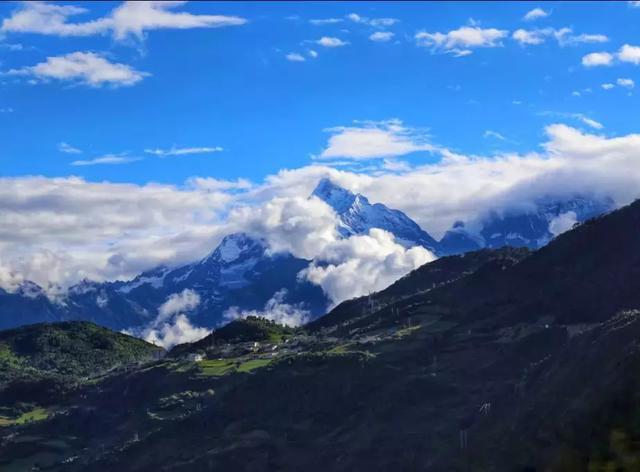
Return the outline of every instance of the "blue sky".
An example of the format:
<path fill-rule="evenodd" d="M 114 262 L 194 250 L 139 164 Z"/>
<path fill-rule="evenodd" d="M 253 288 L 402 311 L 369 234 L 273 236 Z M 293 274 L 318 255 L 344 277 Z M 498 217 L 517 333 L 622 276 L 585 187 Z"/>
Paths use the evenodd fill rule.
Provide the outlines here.
<path fill-rule="evenodd" d="M 15 15 L 36 7 L 17 3 L 0 3 L 0 18 L 4 20 L 0 46 L 0 161 L 2 176 L 42 175 L 48 177 L 76 175 L 89 181 L 181 183 L 193 175 L 224 179 L 244 178 L 257 182 L 281 169 L 307 166 L 327 148 L 330 136 L 341 133 L 336 127 L 365 127 L 392 119 L 401 120 L 406 130 L 433 144 L 459 153 L 489 155 L 506 151 L 527 152 L 539 149 L 546 125 L 558 122 L 611 137 L 636 132 L 640 105 L 634 85 L 639 80 L 636 56 L 617 54 L 623 45 L 640 45 L 637 28 L 640 12 L 632 3 L 535 3 L 531 2 L 355 3 L 191 3 L 161 9 L 164 14 L 219 15 L 243 20 L 227 26 L 177 28 L 152 24 L 137 30 L 133 25 L 119 37 L 115 29 L 97 28 L 95 33 L 79 35 L 50 27 L 56 13 L 46 9 L 33 24 L 10 22 Z M 135 83 L 113 82 L 86 83 L 79 78 L 52 78 L 28 68 L 75 53 L 90 53 L 112 64 L 120 64 L 139 75 Z M 108 17 L 121 3 L 77 3 L 63 5 L 87 9 L 62 19 L 66 24 L 80 24 Z M 480 46 L 463 42 L 416 35 L 454 32 L 464 27 L 483 32 L 499 30 L 497 39 L 484 39 Z M 410 164 L 433 162 L 441 157 L 422 148 L 401 155 Z M 583 65 L 583 58 L 594 51 L 611 53 L 610 65 Z M 541 44 L 522 45 L 513 35 L 520 28 Z M 161 157 L 144 151 L 190 149 L 195 152 Z M 322 37 L 339 39 L 344 45 L 330 48 L 316 42 Z M 537 8 L 547 14 L 528 21 L 523 16 Z M 72 165 L 76 162 L 105 158 L 102 165 Z M 77 150 L 82 152 L 61 152 L 61 142 Z M 300 54 L 305 61 L 288 60 L 288 54 Z M 310 20 L 335 19 L 318 25 Z M 369 39 L 376 32 L 379 37 L 387 42 Z M 384 17 L 397 21 L 375 22 Z"/>

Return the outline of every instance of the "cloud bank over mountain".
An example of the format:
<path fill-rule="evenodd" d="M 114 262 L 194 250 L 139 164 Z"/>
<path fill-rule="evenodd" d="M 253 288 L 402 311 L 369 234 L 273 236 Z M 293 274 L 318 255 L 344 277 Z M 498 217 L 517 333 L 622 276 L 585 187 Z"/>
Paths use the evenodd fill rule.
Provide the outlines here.
<path fill-rule="evenodd" d="M 242 231 L 265 240 L 273 252 L 287 251 L 302 259 L 323 259 L 330 265 L 310 267 L 305 276 L 322 286 L 335 300 L 380 288 L 390 281 L 384 272 L 393 277 L 431 259 L 428 251 L 403 248 L 381 231 L 341 240 L 336 233 L 336 215 L 330 207 L 317 198 L 307 198 L 320 179 L 326 176 L 348 189 L 368 195 L 369 199 L 401 210 L 437 238 L 457 220 L 471 220 L 489 211 L 528 206 L 539 196 L 581 193 L 609 196 L 620 206 L 638 197 L 640 134 L 631 134 L 614 137 L 581 131 L 560 123 L 545 128 L 547 138 L 539 151 L 523 154 L 501 154 L 489 156 L 465 156 L 440 147 L 438 163 L 409 166 L 402 171 L 386 169 L 376 157 L 369 172 L 356 172 L 329 165 L 313 165 L 278 172 L 259 183 L 193 178 L 180 187 L 153 183 L 142 185 L 87 181 L 79 178 L 7 177 L 0 179 L 0 286 L 10 291 L 27 279 L 55 291 L 87 278 L 97 280 L 129 279 L 142 271 L 162 264 L 171 265 L 197 260 L 212 250 L 226 234 Z M 562 231 L 572 221 L 569 214 L 553 228 Z M 348 281 L 352 272 L 366 273 L 358 283 Z M 356 149 L 350 152 L 361 158 Z"/>

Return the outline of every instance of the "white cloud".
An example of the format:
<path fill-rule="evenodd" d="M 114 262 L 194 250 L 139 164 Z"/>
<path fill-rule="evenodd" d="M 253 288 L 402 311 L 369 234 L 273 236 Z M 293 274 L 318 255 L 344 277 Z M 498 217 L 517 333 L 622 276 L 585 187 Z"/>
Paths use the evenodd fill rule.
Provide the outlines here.
<path fill-rule="evenodd" d="M 579 193 L 611 196 L 618 204 L 625 204 L 640 196 L 640 169 L 638 153 L 640 133 L 612 137 L 586 132 L 558 123 L 546 127 L 546 137 L 539 152 L 465 156 L 433 145 L 441 161 L 414 166 L 402 162 L 401 172 L 380 165 L 375 172 L 359 173 L 314 164 L 299 169 L 283 170 L 254 186 L 246 181 L 224 181 L 195 177 L 181 187 L 153 184 L 143 185 L 88 182 L 78 178 L 0 177 L 0 286 L 10 289 L 25 280 L 32 280 L 50 290 L 49 283 L 65 286 L 86 278 L 97 280 L 129 279 L 140 272 L 162 264 L 171 266 L 197 260 L 211 251 L 224 235 L 240 230 L 265 239 L 274 252 L 289 250 L 296 256 L 308 259 L 322 256 L 328 266 L 314 265 L 308 275 L 338 299 L 342 296 L 353 296 L 346 289 L 365 292 L 385 283 L 384 274 L 389 270 L 396 275 L 418 263 L 424 254 L 398 249 L 388 235 L 368 235 L 350 242 L 338 240 L 334 227 L 337 217 L 321 200 L 307 198 L 321 177 L 329 177 L 337 183 L 407 214 L 438 239 L 456 220 L 471 221 L 489 211 L 529 205 L 534 199 L 546 195 L 561 197 Z M 360 270 L 361 280 L 354 279 L 352 270 Z"/>
<path fill-rule="evenodd" d="M 163 304 L 158 309 L 158 316 L 155 322 L 157 323 L 162 322 L 174 315 L 195 309 L 199 305 L 201 300 L 199 294 L 190 289 L 185 289 L 181 292 L 172 294 L 168 296 Z"/>
<path fill-rule="evenodd" d="M 195 309 L 200 303 L 200 297 L 194 290 L 186 289 L 179 293 L 171 294 L 159 308 L 157 317 L 143 328 L 124 331 L 128 334 L 139 337 L 149 342 L 168 349 L 178 344 L 196 341 L 208 335 L 211 331 L 205 328 L 194 327 L 184 313 Z"/>
<path fill-rule="evenodd" d="M 164 2 L 160 1 L 130 1 L 121 4 L 105 17 L 84 22 L 72 23 L 68 21 L 70 17 L 88 13 L 86 9 L 71 5 L 59 5 L 42 2 L 24 2 L 10 17 L 3 20 L 0 32 L 9 33 L 34 33 L 59 36 L 87 36 L 110 33 L 117 39 L 124 39 L 131 35 L 141 39 L 148 30 L 169 29 L 211 28 L 226 26 L 240 25 L 247 23 L 245 19 L 235 16 L 207 15 L 196 15 L 185 12 L 172 12 L 175 8 L 185 3 L 181 1 Z"/>
<path fill-rule="evenodd" d="M 110 62 L 100 55 L 92 52 L 76 52 L 61 56 L 50 56 L 43 62 L 32 66 L 19 69 L 12 69 L 5 73 L 8 75 L 28 76 L 41 81 L 47 81 L 53 79 L 63 81 L 69 81 L 94 87 L 99 87 L 105 84 L 115 87 L 122 86 L 131 86 L 141 81 L 148 73 L 137 71 L 129 66 L 124 64 Z"/>
<path fill-rule="evenodd" d="M 42 2 L 24 2 L 10 17 L 3 20 L 0 30 L 5 33 L 9 32 L 16 33 L 34 33 L 61 36 L 87 36 L 104 33 L 111 27 L 112 21 L 106 18 L 80 23 L 67 23 L 68 18 L 74 16 L 87 13 L 87 9 L 71 5 L 59 5 Z"/>
<path fill-rule="evenodd" d="M 369 39 L 376 42 L 386 42 L 390 40 L 394 37 L 394 33 L 390 32 L 384 32 L 380 31 L 374 33 L 369 36 Z"/>
<path fill-rule="evenodd" d="M 210 15 L 196 15 L 184 12 L 175 13 L 170 10 L 186 2 L 168 2 L 158 1 L 144 2 L 130 1 L 115 9 L 112 13 L 114 34 L 117 39 L 121 39 L 131 35 L 141 38 L 146 30 L 166 29 L 216 28 L 218 27 L 244 25 L 247 21 L 243 18 L 234 16 Z"/>
<path fill-rule="evenodd" d="M 60 142 L 58 145 L 58 150 L 61 152 L 69 154 L 81 154 L 82 152 L 81 150 L 73 146 L 72 146 L 65 142 Z"/>
<path fill-rule="evenodd" d="M 313 58 L 317 58 L 318 57 L 318 53 L 314 50 L 309 50 L 308 53 L 309 57 Z"/>
<path fill-rule="evenodd" d="M 14 178 L 0 178 L 0 273 L 6 272 L 5 280 L 32 280 L 46 288 L 51 284 L 69 285 L 86 278 L 97 280 L 129 279 L 138 273 L 161 264 L 172 264 L 189 262 L 205 256 L 227 231 L 215 216 L 233 199 L 232 193 L 249 189 L 246 181 L 228 182 L 209 179 L 191 179 L 185 189 L 153 184 L 143 185 L 87 182 L 75 177 L 61 178 L 28 177 Z M 13 282 L 2 286 L 10 289 L 15 286 Z"/>
<path fill-rule="evenodd" d="M 554 237 L 559 235 L 573 228 L 573 227 L 577 222 L 577 217 L 576 213 L 572 211 L 568 211 L 568 212 L 560 214 L 549 222 L 549 231 Z"/>
<path fill-rule="evenodd" d="M 595 52 L 583 56 L 582 61 L 583 66 L 587 67 L 604 66 L 609 66 L 613 64 L 613 55 L 607 52 Z"/>
<path fill-rule="evenodd" d="M 628 44 L 624 44 L 620 49 L 617 54 L 618 59 L 623 62 L 631 63 L 636 65 L 640 64 L 640 46 L 633 46 Z"/>
<path fill-rule="evenodd" d="M 619 86 L 626 88 L 631 89 L 635 87 L 635 83 L 632 79 L 628 78 L 618 78 L 616 82 Z"/>
<path fill-rule="evenodd" d="M 364 24 L 375 28 L 380 27 L 388 27 L 393 25 L 399 22 L 400 20 L 393 18 L 377 18 L 373 19 L 365 17 L 355 13 L 347 14 L 346 18 L 352 22 Z"/>
<path fill-rule="evenodd" d="M 604 83 L 600 86 L 605 90 L 609 90 L 614 88 L 616 86 L 612 83 Z"/>
<path fill-rule="evenodd" d="M 108 164 L 110 165 L 117 164 L 124 164 L 140 160 L 140 158 L 134 157 L 129 157 L 125 155 L 121 154 L 106 154 L 106 155 L 86 160 L 77 160 L 72 162 L 71 165 L 76 166 L 88 166 Z"/>
<path fill-rule="evenodd" d="M 287 304 L 285 301 L 287 293 L 287 289 L 282 289 L 274 294 L 272 298 L 267 301 L 263 310 L 241 310 L 236 306 L 230 308 L 224 312 L 223 317 L 225 321 L 232 321 L 238 319 L 243 319 L 251 316 L 263 318 L 277 323 L 283 325 L 294 327 L 300 326 L 311 320 L 311 315 L 309 311 L 304 309 L 301 304 Z"/>
<path fill-rule="evenodd" d="M 636 8 L 640 8 L 640 1 L 631 1 L 632 0 L 628 1 L 628 3 L 631 7 Z"/>
<path fill-rule="evenodd" d="M 601 43 L 608 42 L 609 38 L 603 34 L 574 34 L 570 28 L 562 28 L 559 30 L 553 30 L 553 35 L 558 42 L 560 46 Z"/>
<path fill-rule="evenodd" d="M 242 206 L 232 209 L 229 216 L 227 225 L 229 232 L 242 231 L 267 241 L 271 251 L 276 252 L 289 252 L 301 258 L 312 259 L 319 250 L 329 244 L 337 238 L 335 228 L 337 221 L 333 210 L 323 202 L 316 198 L 307 198 L 311 190 L 301 195 L 285 197 L 276 196 L 257 206 Z"/>
<path fill-rule="evenodd" d="M 354 160 L 400 156 L 419 151 L 432 151 L 436 148 L 429 143 L 425 134 L 404 126 L 400 120 L 390 120 L 385 122 L 379 122 L 365 123 L 361 126 L 332 128 L 325 130 L 331 133 L 328 144 L 319 157 L 320 159 L 343 158 L 349 158 Z"/>
<path fill-rule="evenodd" d="M 140 333 L 128 332 L 126 333 L 140 337 L 150 343 L 169 349 L 179 344 L 196 342 L 210 334 L 211 330 L 201 327 L 194 327 L 185 314 L 176 315 L 172 320 L 161 325 L 147 332 Z"/>
<path fill-rule="evenodd" d="M 524 21 L 533 21 L 538 19 L 548 17 L 550 13 L 540 8 L 534 8 L 525 14 L 523 18 Z"/>
<path fill-rule="evenodd" d="M 501 134 L 495 131 L 490 130 L 486 130 L 483 135 L 484 138 L 492 138 L 497 139 L 502 141 L 506 141 L 506 138 Z"/>
<path fill-rule="evenodd" d="M 597 129 L 603 129 L 605 125 L 603 125 L 597 121 L 592 119 L 581 113 L 574 113 L 552 112 L 548 111 L 539 113 L 539 115 L 544 116 L 550 116 L 564 118 L 569 118 L 577 120 L 586 125 L 592 128 Z"/>
<path fill-rule="evenodd" d="M 289 53 L 285 56 L 288 61 L 297 62 L 303 62 L 306 60 L 305 57 L 298 53 Z"/>
<path fill-rule="evenodd" d="M 313 25 L 318 25 L 323 26 L 321 25 L 335 24 L 340 23 L 344 21 L 342 18 L 328 18 L 324 19 L 313 19 L 309 20 L 309 23 Z"/>
<path fill-rule="evenodd" d="M 515 30 L 512 35 L 512 38 L 522 45 L 537 45 L 543 43 L 548 35 L 542 30 L 535 30 L 529 31 L 522 29 Z"/>
<path fill-rule="evenodd" d="M 577 114 L 574 116 L 585 124 L 595 129 L 601 129 L 605 127 L 601 124 L 602 123 L 596 121 L 581 114 Z"/>
<path fill-rule="evenodd" d="M 337 240 L 323 249 L 317 257 L 323 263 L 313 264 L 301 274 L 304 278 L 322 287 L 334 303 L 382 289 L 412 270 L 435 259 L 432 253 L 421 247 L 406 249 L 395 242 L 391 234 L 383 230 L 374 228 L 366 235 L 353 236 L 344 240 Z"/>
<path fill-rule="evenodd" d="M 451 53 L 457 56 L 463 56 L 471 54 L 471 49 L 483 47 L 489 48 L 502 46 L 501 40 L 507 36 L 508 32 L 505 30 L 500 30 L 493 28 L 485 29 L 475 26 L 463 26 L 461 28 L 444 33 L 436 32 L 437 33 L 420 32 L 415 35 L 415 39 L 418 46 L 431 48 L 433 52 L 442 52 Z"/>
<path fill-rule="evenodd" d="M 152 149 L 145 149 L 143 152 L 161 157 L 177 156 L 197 154 L 203 154 L 221 152 L 224 150 L 220 147 L 191 147 L 179 148 L 173 147 L 169 149 L 162 149 L 158 148 Z"/>
<path fill-rule="evenodd" d="M 345 46 L 349 44 L 349 42 L 340 39 L 335 37 L 327 37 L 325 36 L 314 42 L 321 46 L 331 48 L 341 47 Z"/>
<path fill-rule="evenodd" d="M 571 28 L 565 28 L 560 29 L 548 28 L 528 30 L 523 29 L 519 29 L 513 32 L 512 38 L 522 45 L 538 45 L 543 43 L 550 38 L 555 39 L 560 46 L 573 46 L 581 44 L 603 43 L 609 41 L 608 36 L 601 34 L 574 34 Z"/>

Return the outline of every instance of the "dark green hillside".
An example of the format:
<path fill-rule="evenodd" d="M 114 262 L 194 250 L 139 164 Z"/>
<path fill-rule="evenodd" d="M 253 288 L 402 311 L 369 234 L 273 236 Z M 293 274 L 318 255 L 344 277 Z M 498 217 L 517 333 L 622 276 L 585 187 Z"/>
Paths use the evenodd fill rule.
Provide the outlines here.
<path fill-rule="evenodd" d="M 640 200 L 607 215 L 590 220 L 563 234 L 510 269 L 505 270 L 501 267 L 486 267 L 469 276 L 433 292 L 426 297 L 429 303 L 445 305 L 461 315 L 473 319 L 490 319 L 492 323 L 512 323 L 518 320 L 528 319 L 532 321 L 543 318 L 560 323 L 578 323 L 604 321 L 622 310 L 634 309 L 640 307 Z M 495 315 L 500 311 L 500 321 Z"/>
<path fill-rule="evenodd" d="M 88 322 L 62 322 L 53 324 L 35 324 L 0 332 L 0 381 L 5 381 L 10 377 L 26 372 L 39 373 L 46 375 L 55 374 L 76 377 L 89 377 L 101 374 L 115 367 L 148 361 L 158 357 L 162 354 L 163 349 L 136 338 L 109 330 Z"/>
<path fill-rule="evenodd" d="M 640 202 L 577 227 L 534 254 L 519 250 L 481 251 L 428 264 L 379 293 L 341 304 L 321 321 L 294 331 L 257 318 L 237 320 L 195 344 L 178 346 L 169 357 L 152 364 L 112 372 L 59 394 L 49 388 L 50 404 L 16 405 L 11 415 L 0 416 L 0 469 L 70 471 L 224 470 L 245 471 L 448 471 L 472 472 L 559 471 L 640 471 L 640 248 Z M 13 363 L 14 344 L 5 356 L 7 365 Z M 99 361 L 94 358 L 80 363 L 79 370 Z"/>
<path fill-rule="evenodd" d="M 387 288 L 368 297 L 360 297 L 343 302 L 332 310 L 328 314 L 304 327 L 312 331 L 337 325 L 350 319 L 356 314 L 370 311 L 372 302 L 374 307 L 395 303 L 410 297 L 421 297 L 426 292 L 456 281 L 477 271 L 484 266 L 494 265 L 502 267 L 514 265 L 531 253 L 527 248 L 511 248 L 507 247 L 496 250 L 485 249 L 460 255 L 444 257 L 416 269 L 394 283 Z"/>
<path fill-rule="evenodd" d="M 259 317 L 250 316 L 244 319 L 235 320 L 222 327 L 217 329 L 206 337 L 196 342 L 192 343 L 175 346 L 170 352 L 171 357 L 178 357 L 191 352 L 205 351 L 209 347 L 224 343 L 259 342 L 267 341 L 274 342 L 281 341 L 284 337 L 292 335 L 296 330 Z"/>

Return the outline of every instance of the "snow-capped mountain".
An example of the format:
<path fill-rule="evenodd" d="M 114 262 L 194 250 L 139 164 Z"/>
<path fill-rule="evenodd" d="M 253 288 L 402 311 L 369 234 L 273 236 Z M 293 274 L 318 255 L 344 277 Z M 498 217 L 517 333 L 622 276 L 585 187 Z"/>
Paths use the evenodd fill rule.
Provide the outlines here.
<path fill-rule="evenodd" d="M 211 253 L 199 261 L 173 268 L 161 266 L 142 273 L 130 281 L 105 282 L 83 281 L 69 289 L 67 294 L 54 302 L 49 299 L 43 289 L 31 282 L 25 282 L 13 293 L 0 289 L 0 329 L 41 321 L 88 320 L 117 330 L 147 325 L 158 316 L 158 309 L 170 296 L 189 288 L 200 296 L 200 304 L 187 315 L 196 326 L 216 327 L 222 320 L 224 312 L 233 306 L 241 310 L 260 310 L 279 292 L 284 303 L 301 307 L 313 317 L 323 314 L 328 304 L 328 299 L 319 286 L 299 279 L 298 274 L 311 263 L 287 253 L 271 254 L 265 242 L 242 233 L 226 236 Z M 329 204 L 339 216 L 338 231 L 343 238 L 366 233 L 372 228 L 381 228 L 393 234 L 398 242 L 406 247 L 421 245 L 438 255 L 457 254 L 482 248 L 498 248 L 504 246 L 524 246 L 534 249 L 544 246 L 555 236 L 573 225 L 613 209 L 614 201 L 583 196 L 562 199 L 542 198 L 530 207 L 518 210 L 488 212 L 486 217 L 469 223 L 457 222 L 438 242 L 405 214 L 379 203 L 371 204 L 365 196 L 351 192 L 323 178 L 311 194 Z"/>
<path fill-rule="evenodd" d="M 0 329 L 41 321 L 86 320 L 114 329 L 123 329 L 143 326 L 156 318 L 159 308 L 170 295 L 189 289 L 197 293 L 201 299 L 199 305 L 187 315 L 196 326 L 215 327 L 223 320 L 223 313 L 233 305 L 241 310 L 260 310 L 276 293 L 287 294 L 281 298 L 283 303 L 300 306 L 314 317 L 324 313 L 329 301 L 320 287 L 298 279 L 298 273 L 309 265 L 309 261 L 284 253 L 270 254 L 264 242 L 239 232 L 225 237 L 215 250 L 203 259 L 196 262 L 172 269 L 163 266 L 145 272 L 128 282 L 100 282 L 84 281 L 70 288 L 65 298 L 58 302 L 51 302 L 37 285 L 30 283 L 14 294 L 0 290 L 0 309 L 5 308 L 0 317 Z"/>
<path fill-rule="evenodd" d="M 500 213 L 493 211 L 479 221 L 468 224 L 456 222 L 440 241 L 440 248 L 443 254 L 457 254 L 483 248 L 497 248 L 508 246 L 537 249 L 545 245 L 558 234 L 571 228 L 575 223 L 580 223 L 614 209 L 614 202 L 609 199 L 592 198 L 583 196 L 576 196 L 566 199 L 540 198 L 532 208 L 518 210 L 514 209 Z M 480 228 L 475 230 L 470 228 Z"/>
<path fill-rule="evenodd" d="M 437 254 L 438 250 L 438 243 L 416 223 L 400 210 L 391 209 L 380 203 L 371 204 L 367 198 L 360 194 L 355 194 L 350 191 L 339 186 L 325 178 L 320 181 L 312 194 L 325 202 L 334 209 L 338 216 L 339 220 L 337 231 L 344 237 L 366 233 L 372 228 L 380 228 L 393 234 L 397 242 L 406 247 L 420 245 Z"/>
<path fill-rule="evenodd" d="M 223 313 L 232 306 L 237 306 L 241 310 L 260 310 L 274 294 L 284 289 L 287 293 L 284 302 L 290 304 L 300 304 L 313 315 L 319 315 L 326 309 L 328 301 L 320 287 L 298 279 L 298 273 L 309 265 L 309 261 L 284 253 L 270 254 L 265 243 L 242 233 L 226 236 L 215 250 L 200 261 L 172 269 L 162 267 L 143 273 L 131 281 L 103 284 L 93 295 L 95 309 L 100 308 L 106 313 L 113 313 L 112 307 L 118 306 L 121 313 L 123 303 L 128 305 L 129 311 L 136 323 L 123 326 L 128 327 L 139 325 L 156 316 L 158 307 L 171 295 L 190 288 L 200 296 L 200 304 L 188 315 L 194 325 L 215 327 L 222 321 Z M 73 305 L 75 298 L 71 295 L 69 303 Z"/>

